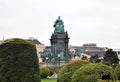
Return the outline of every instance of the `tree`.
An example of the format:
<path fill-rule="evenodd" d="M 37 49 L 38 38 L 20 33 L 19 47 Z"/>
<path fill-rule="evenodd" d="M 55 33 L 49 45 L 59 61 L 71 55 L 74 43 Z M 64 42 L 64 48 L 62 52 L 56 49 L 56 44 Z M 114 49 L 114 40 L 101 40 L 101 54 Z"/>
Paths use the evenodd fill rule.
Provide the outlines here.
<path fill-rule="evenodd" d="M 46 78 L 50 75 L 50 71 L 49 68 L 45 67 L 40 67 L 40 69 L 41 73 L 40 71 L 41 78 Z"/>
<path fill-rule="evenodd" d="M 82 55 L 81 59 L 84 60 L 88 60 L 88 57 L 83 55 Z"/>
<path fill-rule="evenodd" d="M 116 82 L 117 80 L 117 76 L 113 69 L 109 66 L 99 63 L 89 63 L 91 64 L 87 64 L 76 70 L 73 75 L 71 81 L 68 82 L 104 82 L 102 81 L 98 81 L 101 80 L 112 80 L 109 82 Z"/>
<path fill-rule="evenodd" d="M 39 68 L 38 59 L 36 51 L 36 49 L 35 45 L 27 41 L 22 39 L 14 38 L 15 39 L 10 39 L 3 42 L 0 46 L 0 82 L 40 82 Z"/>
<path fill-rule="evenodd" d="M 111 49 L 108 49 L 105 54 L 104 57 L 103 61 L 105 62 L 103 63 L 106 63 L 113 67 L 114 67 L 119 63 L 119 59 L 116 52 Z"/>
<path fill-rule="evenodd" d="M 100 61 L 99 56 L 97 54 L 90 57 L 90 62 L 95 63 L 101 62 Z"/>
<path fill-rule="evenodd" d="M 57 82 L 71 82 L 71 79 L 74 72 L 78 69 L 84 65 L 91 63 L 90 62 L 83 60 L 73 60 L 71 61 L 66 64 L 60 69 L 58 73 Z M 76 82 L 77 82 L 77 81 L 76 80 Z"/>
<path fill-rule="evenodd" d="M 48 68 L 50 72 L 49 76 L 52 76 L 54 74 L 54 70 L 53 67 L 48 67 L 47 65 L 47 69 Z"/>
<path fill-rule="evenodd" d="M 115 71 L 119 80 L 120 80 L 120 64 L 118 64 L 115 69 Z"/>

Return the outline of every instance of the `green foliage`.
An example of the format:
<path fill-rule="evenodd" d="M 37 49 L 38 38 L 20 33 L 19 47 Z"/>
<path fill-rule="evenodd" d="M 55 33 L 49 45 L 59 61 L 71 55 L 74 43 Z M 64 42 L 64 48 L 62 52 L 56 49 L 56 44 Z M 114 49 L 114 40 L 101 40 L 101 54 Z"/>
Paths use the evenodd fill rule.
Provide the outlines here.
<path fill-rule="evenodd" d="M 119 80 L 120 80 L 120 64 L 118 64 L 115 69 L 115 71 Z"/>
<path fill-rule="evenodd" d="M 59 70 L 58 75 L 57 81 L 60 82 L 70 82 L 71 80 L 71 78 L 74 72 L 78 69 L 84 65 L 90 63 L 88 61 L 82 60 L 73 60 L 75 61 L 71 61 L 65 65 Z M 76 82 L 77 82 L 77 81 L 76 80 Z"/>
<path fill-rule="evenodd" d="M 114 81 L 118 80 L 117 79 L 117 77 L 113 69 L 110 67 L 106 65 L 98 63 L 93 63 L 95 64 L 92 63 L 90 64 L 88 64 L 83 66 L 76 71 L 74 73 L 72 77 L 72 78 L 71 82 L 96 82 L 99 80 L 97 79 L 102 79 L 103 76 L 108 76 L 109 75 L 111 80 Z"/>
<path fill-rule="evenodd" d="M 62 67 L 65 67 L 63 66 L 67 64 L 65 64 L 57 68 L 57 71 L 54 72 L 58 73 Z"/>
<path fill-rule="evenodd" d="M 104 57 L 104 63 L 106 63 L 113 67 L 113 68 L 119 63 L 119 59 L 116 52 L 115 53 L 112 49 L 108 49 L 105 54 Z"/>
<path fill-rule="evenodd" d="M 54 72 L 54 69 L 52 67 L 48 67 L 47 65 L 47 69 L 48 68 L 50 72 L 49 76 L 52 76 Z"/>
<path fill-rule="evenodd" d="M 81 59 L 84 60 L 88 60 L 87 56 L 82 55 Z"/>
<path fill-rule="evenodd" d="M 100 79 L 96 82 L 120 82 L 120 81 L 116 80 L 117 81 L 108 80 L 104 80 Z"/>
<path fill-rule="evenodd" d="M 41 79 L 41 82 L 57 82 L 57 79 L 55 78 L 46 78 L 48 79 L 44 78 L 46 79 Z"/>
<path fill-rule="evenodd" d="M 99 56 L 97 54 L 90 57 L 90 62 L 95 63 L 99 63 L 100 61 Z"/>
<path fill-rule="evenodd" d="M 45 67 L 40 67 L 40 72 L 41 78 L 46 78 L 50 75 L 50 71 L 49 68 Z"/>
<path fill-rule="evenodd" d="M 20 39 L 16 38 L 12 39 L 10 39 L 3 42 L 0 46 L 0 82 L 40 82 L 39 68 L 38 59 L 36 51 L 36 46 L 31 43 L 25 40 Z"/>

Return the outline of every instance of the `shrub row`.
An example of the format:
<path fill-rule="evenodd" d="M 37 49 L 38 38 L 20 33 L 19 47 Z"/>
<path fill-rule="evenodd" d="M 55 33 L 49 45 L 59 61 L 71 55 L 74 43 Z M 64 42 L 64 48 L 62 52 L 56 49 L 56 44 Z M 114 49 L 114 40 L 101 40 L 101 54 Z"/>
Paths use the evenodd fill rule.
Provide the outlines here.
<path fill-rule="evenodd" d="M 112 67 L 99 63 L 90 63 L 86 61 L 80 60 L 75 60 L 77 61 L 72 61 L 63 66 L 59 71 L 58 75 L 57 82 L 99 82 L 101 79 L 101 81 L 104 80 L 110 80 L 115 82 L 116 80 L 117 82 L 117 76 L 115 72 L 112 68 Z M 120 71 L 120 68 L 119 65 L 117 69 L 116 67 L 116 71 L 117 71 L 119 70 Z M 120 75 L 120 72 L 117 73 L 119 74 L 117 75 Z"/>
<path fill-rule="evenodd" d="M 54 69 L 51 67 L 40 67 L 40 74 L 42 79 L 45 78 L 49 77 L 47 76 L 52 76 L 54 72 Z"/>
<path fill-rule="evenodd" d="M 90 62 L 83 60 L 74 60 L 72 61 L 71 61 L 65 65 L 60 69 L 58 73 L 57 82 L 70 82 L 71 80 L 71 78 L 74 72 L 79 68 L 86 64 L 90 63 Z"/>
<path fill-rule="evenodd" d="M 73 74 L 71 82 L 97 82 L 99 78 L 100 79 L 107 80 L 112 80 L 114 82 L 117 80 L 117 77 L 113 69 L 110 67 L 106 65 L 98 63 L 92 63 L 90 64 L 84 65 L 84 66 L 75 71 L 75 73 Z"/>
<path fill-rule="evenodd" d="M 119 80 L 120 80 L 120 64 L 118 64 L 115 69 L 115 71 L 117 75 Z"/>

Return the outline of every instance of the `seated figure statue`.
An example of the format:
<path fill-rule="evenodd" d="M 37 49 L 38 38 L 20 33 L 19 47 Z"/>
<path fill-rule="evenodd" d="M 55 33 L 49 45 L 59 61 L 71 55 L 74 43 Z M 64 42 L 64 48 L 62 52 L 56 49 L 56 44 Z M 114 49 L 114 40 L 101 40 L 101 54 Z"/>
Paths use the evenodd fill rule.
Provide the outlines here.
<path fill-rule="evenodd" d="M 56 19 L 55 23 L 53 27 L 55 27 L 55 31 L 53 31 L 59 33 L 64 32 L 64 27 L 63 22 L 60 18 L 60 15 L 57 20 Z"/>

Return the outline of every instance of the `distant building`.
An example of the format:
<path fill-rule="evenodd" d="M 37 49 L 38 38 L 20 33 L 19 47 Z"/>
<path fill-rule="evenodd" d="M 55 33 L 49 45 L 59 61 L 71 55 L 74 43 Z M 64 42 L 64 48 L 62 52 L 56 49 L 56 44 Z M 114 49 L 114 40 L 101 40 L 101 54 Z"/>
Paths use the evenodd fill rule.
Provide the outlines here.
<path fill-rule="evenodd" d="M 120 48 L 116 49 L 113 49 L 113 52 L 114 50 L 117 54 L 119 59 L 119 64 L 120 62 Z"/>
<path fill-rule="evenodd" d="M 4 40 L 0 40 L 0 44 L 5 40 L 3 39 Z"/>
<path fill-rule="evenodd" d="M 3 41 L 4 40 L 0 40 L 0 45 Z"/>
<path fill-rule="evenodd" d="M 34 38 L 30 38 L 28 39 L 27 40 L 33 43 L 33 45 L 34 43 L 36 47 L 39 60 L 39 62 L 43 62 L 42 61 L 40 57 L 41 54 L 39 53 L 42 52 L 45 48 L 45 44 L 38 41 L 40 40 Z"/>
<path fill-rule="evenodd" d="M 72 46 L 70 45 L 69 47 L 70 51 L 76 51 L 74 50 L 78 48 L 82 46 Z"/>
<path fill-rule="evenodd" d="M 70 50 L 75 50 L 73 49 L 79 48 L 81 53 L 87 54 L 91 56 L 98 54 L 96 55 L 100 56 L 104 56 L 105 53 L 108 48 L 106 47 L 99 47 L 95 44 L 83 44 L 83 46 L 70 46 Z"/>
<path fill-rule="evenodd" d="M 45 48 L 45 44 L 40 42 L 39 41 L 38 39 L 30 38 L 28 39 L 26 39 L 36 45 L 36 49 L 39 51 L 43 51 Z"/>
<path fill-rule="evenodd" d="M 104 54 L 105 54 L 107 49 L 109 48 L 105 47 L 99 47 L 95 44 L 83 44 L 82 48 L 81 46 L 80 48 L 82 53 L 88 54 L 92 56 L 92 55 L 96 55 L 97 54 L 99 56 L 104 56 Z"/>
<path fill-rule="evenodd" d="M 113 49 L 113 51 L 114 51 L 118 54 L 116 55 L 120 55 L 120 48 L 116 49 Z"/>

